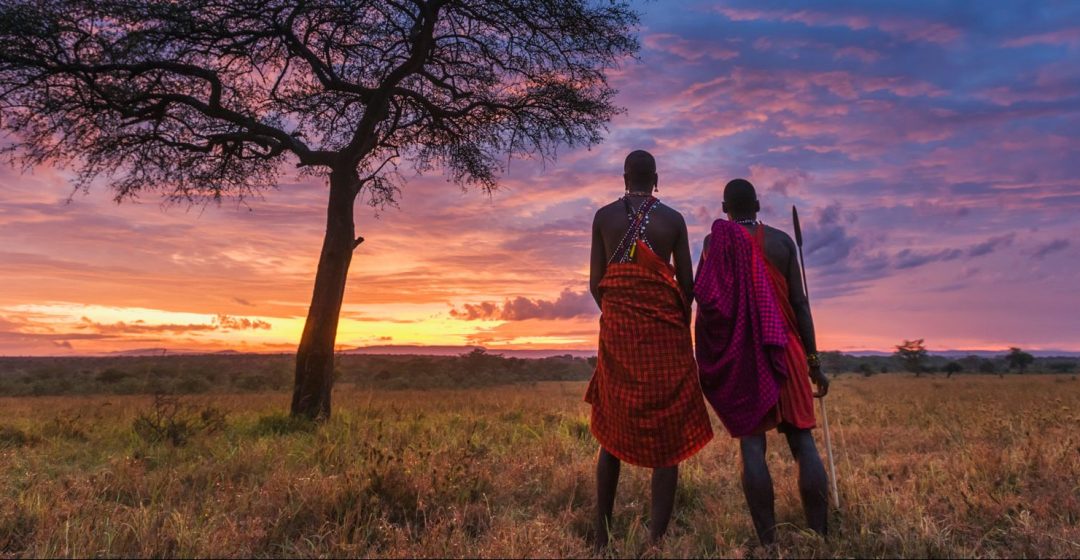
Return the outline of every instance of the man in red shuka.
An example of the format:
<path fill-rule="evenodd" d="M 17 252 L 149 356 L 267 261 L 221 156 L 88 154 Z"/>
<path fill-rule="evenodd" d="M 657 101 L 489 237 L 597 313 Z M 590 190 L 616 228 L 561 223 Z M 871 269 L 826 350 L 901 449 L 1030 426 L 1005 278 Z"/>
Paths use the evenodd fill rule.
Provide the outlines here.
<path fill-rule="evenodd" d="M 590 289 L 601 311 L 597 366 L 584 399 L 592 405 L 590 429 L 600 444 L 597 465 L 597 492 L 596 549 L 603 549 L 607 545 L 621 461 L 652 469 L 652 499 L 649 525 L 651 542 L 658 545 L 668 526 L 674 503 L 679 463 L 697 452 L 714 436 L 701 394 L 689 327 L 693 282 L 687 231 L 683 216 L 653 196 L 658 180 L 654 156 L 641 150 L 630 153 L 624 163 L 625 196 L 597 211 L 592 228 L 591 272 Z M 674 255 L 674 268 L 669 262 Z"/>
<path fill-rule="evenodd" d="M 819 388 L 818 396 L 826 395 L 829 383 L 818 365 L 813 324 L 802 281 L 795 243 L 786 233 L 756 221 L 760 207 L 754 187 L 747 180 L 735 179 L 725 187 L 723 208 L 729 220 L 717 220 L 705 240 L 695 286 L 698 308 L 696 326 L 696 351 L 704 394 L 732 436 L 740 439 L 743 486 L 757 535 L 764 545 L 775 541 L 774 489 L 765 458 L 766 432 L 774 428 L 785 434 L 799 468 L 799 488 L 809 527 L 821 535 L 827 534 L 827 478 L 810 429 L 815 426 L 811 379 Z"/>

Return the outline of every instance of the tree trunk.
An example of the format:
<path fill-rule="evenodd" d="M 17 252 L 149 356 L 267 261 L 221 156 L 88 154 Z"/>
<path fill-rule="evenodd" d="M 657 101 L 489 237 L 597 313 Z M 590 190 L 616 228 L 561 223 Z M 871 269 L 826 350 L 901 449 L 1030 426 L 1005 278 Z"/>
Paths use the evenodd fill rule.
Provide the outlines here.
<path fill-rule="evenodd" d="M 327 226 L 317 270 L 311 303 L 297 353 L 294 390 L 290 414 L 323 421 L 329 417 L 331 408 L 331 392 L 334 379 L 334 353 L 340 310 L 342 305 L 347 276 L 355 243 L 353 209 L 359 183 L 355 170 L 349 169 L 344 171 L 333 170 L 330 175 L 330 192 L 327 210 Z"/>

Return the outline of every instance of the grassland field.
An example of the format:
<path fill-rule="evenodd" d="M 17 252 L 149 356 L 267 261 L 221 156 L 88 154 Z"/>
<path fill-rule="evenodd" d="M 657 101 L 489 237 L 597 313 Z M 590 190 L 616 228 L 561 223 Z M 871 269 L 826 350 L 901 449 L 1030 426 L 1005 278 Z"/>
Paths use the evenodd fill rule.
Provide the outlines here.
<path fill-rule="evenodd" d="M 455 389 L 385 389 L 342 383 L 336 387 L 333 418 L 318 426 L 286 417 L 289 394 L 281 391 L 189 395 L 156 404 L 148 395 L 0 397 L 0 557 L 183 556 L 588 557 L 593 515 L 595 442 L 590 434 L 582 381 L 545 381 Z M 828 398 L 842 505 L 830 515 L 832 535 L 825 541 L 805 532 L 792 461 L 781 436 L 769 435 L 769 459 L 776 487 L 780 542 L 774 550 L 758 548 L 740 489 L 737 446 L 716 423 L 717 439 L 681 467 L 675 517 L 662 551 L 647 551 L 648 470 L 625 467 L 616 507 L 613 555 L 684 557 L 1080 557 L 1080 384 L 1073 375 L 959 375 L 951 377 L 837 375 Z"/>

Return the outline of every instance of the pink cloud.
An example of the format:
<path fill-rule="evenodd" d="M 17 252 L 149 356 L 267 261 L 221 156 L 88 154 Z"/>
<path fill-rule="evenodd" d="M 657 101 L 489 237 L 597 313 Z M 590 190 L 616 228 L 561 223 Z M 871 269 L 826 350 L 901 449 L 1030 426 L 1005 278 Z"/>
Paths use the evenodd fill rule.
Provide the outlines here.
<path fill-rule="evenodd" d="M 1080 47 L 1080 26 L 1059 30 L 1023 36 L 1005 41 L 1002 46 L 1009 48 L 1025 47 L 1035 45 L 1060 45 L 1072 48 Z"/>
<path fill-rule="evenodd" d="M 642 43 L 646 48 L 674 55 L 688 61 L 699 61 L 703 59 L 722 60 L 729 60 L 739 56 L 739 51 L 722 46 L 710 41 L 704 41 L 685 39 L 676 35 L 664 33 L 651 33 L 643 36 Z"/>
<path fill-rule="evenodd" d="M 834 55 L 834 59 L 839 59 L 848 58 L 855 59 L 868 64 L 876 62 L 882 58 L 882 54 L 874 50 L 856 46 L 846 46 L 835 51 Z"/>
<path fill-rule="evenodd" d="M 916 19 L 889 17 L 872 17 L 865 15 L 847 15 L 805 10 L 794 11 L 745 9 L 721 7 L 714 10 L 733 21 L 771 21 L 796 22 L 812 27 L 839 26 L 858 31 L 872 28 L 914 42 L 924 42 L 945 45 L 956 41 L 963 35 L 959 29 L 943 23 Z"/>
<path fill-rule="evenodd" d="M 576 292 L 566 288 L 555 300 L 532 299 L 520 296 L 505 300 L 501 305 L 494 302 L 483 302 L 476 304 L 465 304 L 459 308 L 452 308 L 449 316 L 467 321 L 480 320 L 519 321 L 533 319 L 566 319 L 594 315 L 599 312 L 589 291 Z"/>

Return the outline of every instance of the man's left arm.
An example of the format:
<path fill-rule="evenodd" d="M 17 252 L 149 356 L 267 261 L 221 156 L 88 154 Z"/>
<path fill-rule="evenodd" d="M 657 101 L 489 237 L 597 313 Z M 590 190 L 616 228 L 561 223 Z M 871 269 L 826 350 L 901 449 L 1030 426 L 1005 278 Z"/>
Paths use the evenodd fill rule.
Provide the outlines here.
<path fill-rule="evenodd" d="M 678 236 L 674 248 L 674 261 L 676 278 L 688 302 L 692 302 L 694 298 L 693 287 L 694 289 L 694 280 L 691 257 L 689 246 L 687 228 L 684 220 L 680 214 L 678 228 Z"/>

